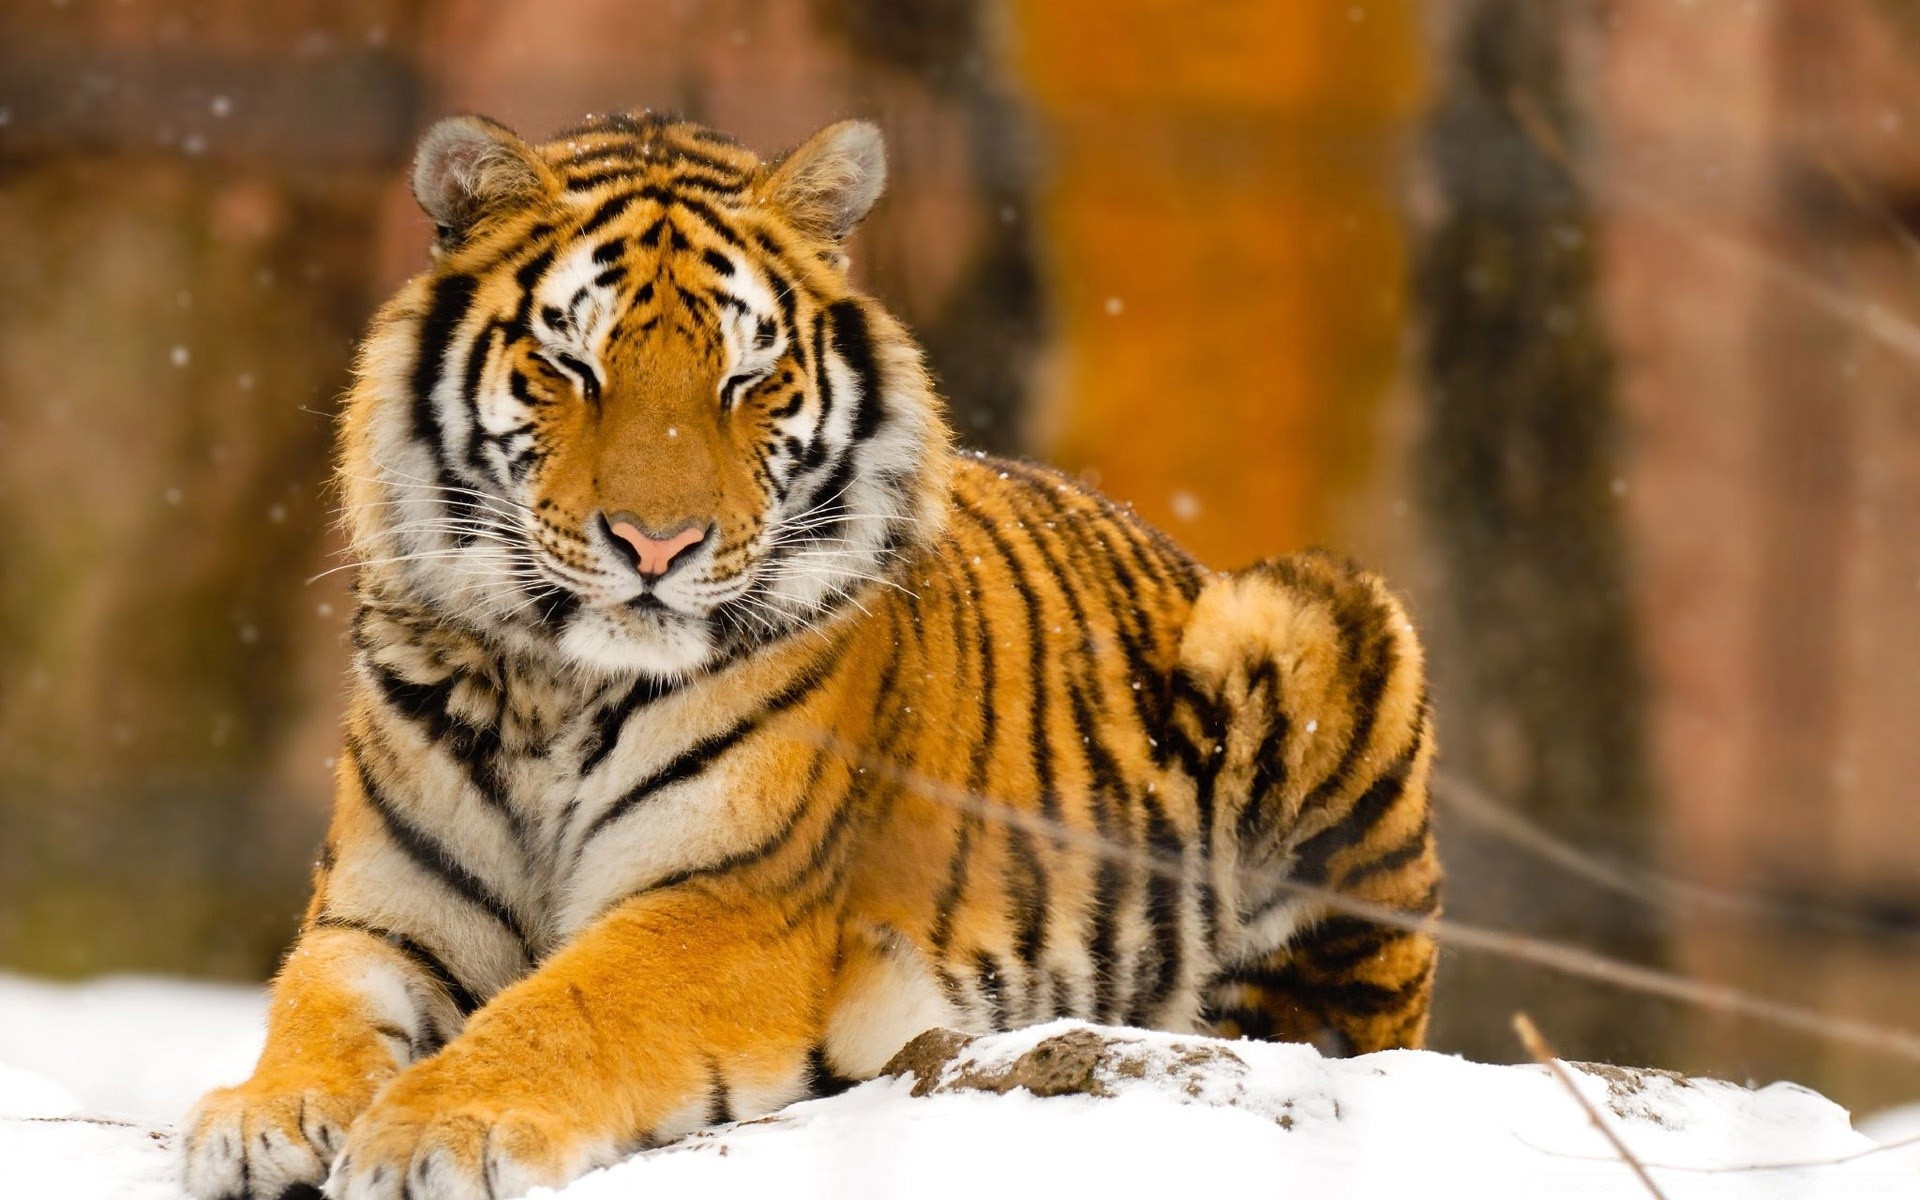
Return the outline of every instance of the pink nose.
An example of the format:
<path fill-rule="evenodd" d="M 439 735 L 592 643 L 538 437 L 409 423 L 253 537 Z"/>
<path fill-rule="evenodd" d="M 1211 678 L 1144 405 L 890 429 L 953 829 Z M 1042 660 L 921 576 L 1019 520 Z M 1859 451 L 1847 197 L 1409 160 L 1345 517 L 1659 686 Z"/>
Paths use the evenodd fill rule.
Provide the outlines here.
<path fill-rule="evenodd" d="M 631 520 L 609 520 L 608 529 L 613 535 L 632 549 L 635 555 L 634 566 L 641 575 L 656 578 L 664 575 L 675 558 L 689 548 L 703 541 L 706 535 L 705 527 L 690 525 L 665 538 L 657 538 L 648 534 Z"/>

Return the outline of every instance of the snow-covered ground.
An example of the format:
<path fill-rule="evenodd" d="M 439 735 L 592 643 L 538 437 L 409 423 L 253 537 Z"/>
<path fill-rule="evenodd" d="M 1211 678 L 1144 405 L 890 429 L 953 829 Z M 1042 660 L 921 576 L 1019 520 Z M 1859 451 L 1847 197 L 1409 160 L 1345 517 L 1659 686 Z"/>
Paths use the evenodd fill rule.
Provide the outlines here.
<path fill-rule="evenodd" d="M 561 1193 L 568 1200 L 674 1197 L 962 1198 L 1196 1196 L 1231 1187 L 1284 1195 L 1360 1197 L 1426 1195 L 1643 1197 L 1647 1195 L 1564 1088 L 1539 1067 L 1486 1066 L 1432 1053 L 1399 1052 L 1328 1061 L 1311 1049 L 1100 1029 L 1066 1022 L 968 1042 L 925 1037 L 911 1049 L 911 1071 L 763 1119 L 709 1132 L 586 1177 Z M 254 990 L 125 978 L 71 988 L 0 976 L 0 1196 L 10 1200 L 176 1200 L 170 1125 L 206 1087 L 244 1077 L 260 1039 L 262 1001 Z M 1574 1077 L 1671 1197 L 1920 1197 L 1920 1150 L 1879 1151 L 1836 1104 L 1788 1083 L 1758 1089 L 1647 1072 L 1587 1068 Z M 1870 1128 L 1883 1141 L 1920 1135 L 1920 1107 L 1876 1117 Z"/>

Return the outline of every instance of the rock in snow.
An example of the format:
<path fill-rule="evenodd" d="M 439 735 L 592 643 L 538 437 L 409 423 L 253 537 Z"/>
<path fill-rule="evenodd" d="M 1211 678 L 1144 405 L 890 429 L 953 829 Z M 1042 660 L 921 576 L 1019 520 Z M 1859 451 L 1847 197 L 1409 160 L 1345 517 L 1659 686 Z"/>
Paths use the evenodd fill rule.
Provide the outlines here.
<path fill-rule="evenodd" d="M 1324 1059 L 1312 1047 L 1239 1042 L 1062 1023 L 980 1038 L 933 1030 L 902 1050 L 885 1077 L 830 1099 L 800 1103 L 771 1116 L 709 1131 L 592 1174 L 549 1198 L 600 1200 L 688 1196 L 716 1200 L 774 1195 L 829 1198 L 1189 1197 L 1215 1190 L 1302 1197 L 1648 1195 L 1562 1085 L 1539 1066 L 1486 1066 L 1431 1052 L 1389 1052 L 1345 1060 Z M 169 1124 L 203 1088 L 244 1074 L 259 1040 L 260 999 L 252 991 L 123 979 L 75 988 L 0 978 L 0 1198 L 179 1200 Z M 1666 1196 L 1920 1197 L 1920 1169 L 1898 1152 L 1878 1153 L 1836 1104 L 1790 1083 L 1756 1089 L 1651 1070 L 1575 1065 L 1574 1081 L 1643 1161 Z"/>

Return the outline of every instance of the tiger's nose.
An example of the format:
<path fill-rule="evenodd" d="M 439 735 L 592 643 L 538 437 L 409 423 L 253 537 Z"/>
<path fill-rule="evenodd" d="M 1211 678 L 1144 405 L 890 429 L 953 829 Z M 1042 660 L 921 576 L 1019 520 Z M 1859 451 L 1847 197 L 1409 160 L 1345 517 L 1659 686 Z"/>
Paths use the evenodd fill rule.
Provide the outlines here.
<path fill-rule="evenodd" d="M 712 527 L 691 522 L 664 536 L 656 536 L 647 531 L 633 514 L 624 511 L 602 517 L 602 522 L 616 546 L 628 552 L 630 564 L 640 575 L 654 581 L 666 575 L 676 561 L 684 561 L 685 552 L 703 542 Z"/>

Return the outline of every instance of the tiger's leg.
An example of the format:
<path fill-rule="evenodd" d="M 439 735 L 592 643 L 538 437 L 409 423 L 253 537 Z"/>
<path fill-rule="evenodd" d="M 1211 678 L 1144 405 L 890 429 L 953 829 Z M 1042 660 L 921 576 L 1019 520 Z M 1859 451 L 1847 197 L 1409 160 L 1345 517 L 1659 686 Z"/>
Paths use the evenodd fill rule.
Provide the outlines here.
<path fill-rule="evenodd" d="M 327 1187 L 337 1200 L 507 1200 L 538 1186 L 557 1186 L 636 1149 L 663 1142 L 710 1124 L 765 1113 L 809 1093 L 830 988 L 836 940 L 829 906 L 793 915 L 742 890 L 686 884 L 628 899 L 583 931 L 530 975 L 497 995 L 444 1050 L 394 1079 L 354 1127 Z"/>
<path fill-rule="evenodd" d="M 1419 643 L 1401 607 L 1375 577 L 1327 554 L 1309 553 L 1271 561 L 1209 583 L 1188 622 L 1175 689 L 1174 739 L 1211 821 L 1210 849 L 1221 910 L 1223 969 L 1210 988 L 1210 1016 L 1221 1033 L 1313 1042 L 1330 1052 L 1354 1053 L 1422 1043 L 1436 955 L 1430 935 L 1370 915 L 1415 919 L 1435 913 L 1440 873 L 1429 826 L 1428 781 L 1433 745 Z"/>
<path fill-rule="evenodd" d="M 385 1081 L 456 1033 L 463 1015 L 478 1002 L 419 941 L 385 927 L 340 918 L 334 906 L 353 907 L 354 887 L 330 878 L 327 860 L 338 846 L 342 868 L 359 866 L 355 856 L 371 847 L 364 826 L 369 817 L 350 754 L 343 759 L 328 846 L 300 937 L 272 984 L 265 1045 L 252 1076 L 244 1084 L 215 1091 L 201 1100 L 182 1125 L 183 1181 L 189 1194 L 204 1200 L 274 1200 L 300 1185 L 316 1186 L 323 1180 L 351 1125 Z"/>

